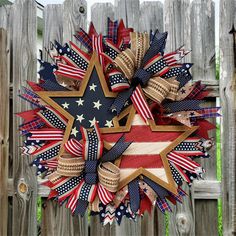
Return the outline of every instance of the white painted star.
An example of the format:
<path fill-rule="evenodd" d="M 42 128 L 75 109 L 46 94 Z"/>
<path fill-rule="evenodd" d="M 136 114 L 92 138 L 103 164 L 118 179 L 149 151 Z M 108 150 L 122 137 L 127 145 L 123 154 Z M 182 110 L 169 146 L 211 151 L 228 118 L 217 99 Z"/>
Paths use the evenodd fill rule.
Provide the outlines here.
<path fill-rule="evenodd" d="M 102 106 L 102 103 L 101 105 L 100 100 L 96 101 L 98 102 L 93 102 L 94 106 L 93 108 L 97 108 L 99 111 L 100 106 Z"/>
<path fill-rule="evenodd" d="M 96 85 L 93 83 L 93 84 L 89 86 L 90 92 L 91 90 L 95 91 L 95 88 L 98 86 Z"/>
<path fill-rule="evenodd" d="M 75 119 L 81 123 L 85 118 L 84 117 L 83 118 L 84 114 L 80 115 L 77 115 L 77 119 Z"/>
<path fill-rule="evenodd" d="M 110 120 L 106 120 L 106 122 L 105 126 L 109 128 L 113 127 L 113 123 L 112 120 L 108 121 Z"/>
<path fill-rule="evenodd" d="M 61 83 L 60 84 L 61 86 L 66 87 L 67 85 L 68 84 L 64 83 L 64 81 Z"/>
<path fill-rule="evenodd" d="M 77 136 L 78 130 L 75 128 L 77 127 L 74 127 L 71 132 L 71 135 L 74 135 L 76 138 L 76 134 Z"/>
<path fill-rule="evenodd" d="M 63 104 L 62 105 L 64 109 L 68 109 L 70 104 L 66 102 Z"/>
<path fill-rule="evenodd" d="M 77 106 L 83 106 L 84 100 L 80 98 L 79 99 L 79 100 L 75 102 L 79 105 Z"/>
<path fill-rule="evenodd" d="M 91 120 L 89 120 L 90 124 L 90 127 L 93 127 L 96 123 L 96 118 L 95 117 Z"/>

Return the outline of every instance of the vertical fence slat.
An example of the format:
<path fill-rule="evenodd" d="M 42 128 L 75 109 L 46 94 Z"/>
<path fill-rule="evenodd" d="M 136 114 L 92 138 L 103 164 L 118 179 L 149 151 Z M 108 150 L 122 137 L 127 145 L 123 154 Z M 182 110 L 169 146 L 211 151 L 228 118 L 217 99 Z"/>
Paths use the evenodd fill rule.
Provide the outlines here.
<path fill-rule="evenodd" d="M 139 0 L 115 0 L 115 18 L 118 19 L 122 18 L 127 27 L 131 27 L 137 30 L 139 29 L 140 5 Z"/>
<path fill-rule="evenodd" d="M 107 19 L 108 17 L 112 19 L 113 21 L 114 17 L 114 9 L 112 4 L 110 3 L 96 3 L 92 5 L 91 10 L 91 20 L 93 23 L 98 33 L 103 33 L 103 35 L 106 34 L 107 28 Z"/>
<path fill-rule="evenodd" d="M 166 0 L 164 6 L 164 30 L 169 32 L 168 33 L 168 38 L 166 46 L 166 52 L 172 51 L 183 45 L 184 45 L 186 49 L 191 49 L 191 35 L 190 5 L 190 1 L 188 0 Z M 189 59 L 188 55 L 185 59 Z"/>
<path fill-rule="evenodd" d="M 7 184 L 8 178 L 8 170 L 9 142 L 8 144 L 9 136 L 9 77 L 8 64 L 9 64 L 7 48 L 8 45 L 7 40 L 7 31 L 0 28 L 0 80 L 2 84 L 0 90 L 0 94 L 2 105 L 1 104 L 0 131 L 0 187 L 1 191 L 0 192 L 1 219 L 0 226 L 0 235 L 7 235 L 8 208 L 8 188 Z"/>
<path fill-rule="evenodd" d="M 49 4 L 51 5 L 46 5 L 44 9 L 44 16 L 43 14 L 44 19 L 43 38 L 43 49 L 45 48 L 50 48 L 50 41 L 56 40 L 60 43 L 62 44 L 63 42 L 63 18 L 62 16 L 63 12 L 62 5 L 60 4 Z M 43 59 L 48 62 L 49 58 L 47 52 L 43 50 Z"/>
<path fill-rule="evenodd" d="M 47 5 L 44 10 L 44 22 L 43 43 L 43 47 L 48 48 L 50 41 L 56 40 L 60 43 L 66 43 L 64 42 L 74 41 L 73 36 L 76 30 L 80 27 L 85 27 L 87 11 L 86 13 L 86 1 L 80 1 L 66 0 L 63 5 Z M 87 215 L 82 218 L 77 216 L 73 217 L 70 210 L 65 207 L 65 205 L 59 207 L 58 203 L 44 199 L 43 198 L 42 209 L 42 216 L 41 229 L 42 235 L 50 235 L 54 236 L 61 235 L 88 235 L 88 228 Z M 80 7 L 84 7 L 85 13 L 80 13 L 81 10 Z M 44 60 L 48 60 L 48 57 L 44 51 Z"/>
<path fill-rule="evenodd" d="M 139 31 L 141 32 L 145 31 L 148 32 L 152 29 L 153 30 L 157 29 L 161 32 L 163 32 L 163 5 L 161 2 L 157 1 L 153 2 L 143 2 L 140 6 L 140 12 L 139 27 Z"/>
<path fill-rule="evenodd" d="M 105 36 L 107 29 L 107 17 L 109 17 L 114 20 L 114 12 L 113 5 L 110 3 L 96 3 L 92 5 L 91 10 L 91 20 L 96 28 L 97 32 L 101 33 Z M 114 223 L 113 225 L 107 224 L 108 225 L 104 226 L 101 225 L 99 216 L 92 216 L 90 220 L 90 234 L 93 235 L 98 235 L 111 236 L 115 235 L 116 226 Z"/>
<path fill-rule="evenodd" d="M 73 35 L 78 31 L 80 27 L 85 28 L 86 28 L 87 18 L 87 2 L 84 0 L 65 0 L 63 4 L 63 42 L 70 42 L 68 41 L 76 42 L 76 40 L 74 36 Z"/>
<path fill-rule="evenodd" d="M 235 140 L 236 135 L 235 132 L 235 119 L 236 115 L 235 106 L 235 80 L 236 80 L 234 63 L 235 57 L 234 52 L 233 35 L 228 33 L 232 28 L 233 24 L 235 25 L 235 10 L 236 6 L 234 0 L 221 0 L 220 7 L 220 43 L 219 41 L 220 49 L 220 91 L 222 110 L 223 117 L 222 118 L 222 141 L 221 145 L 222 149 L 222 187 L 223 197 L 222 195 L 223 203 L 223 231 L 224 235 L 231 235 L 236 232 L 235 210 L 235 154 L 236 156 L 235 145 L 236 141 Z"/>
<path fill-rule="evenodd" d="M 164 23 L 165 31 L 168 31 L 168 37 L 166 47 L 166 52 L 172 51 L 184 44 L 187 49 L 191 49 L 191 32 L 190 9 L 190 1 L 186 0 L 166 0 L 164 6 Z M 194 221 L 193 208 L 191 201 L 191 195 L 185 198 L 183 204 L 178 204 L 175 206 L 172 205 L 173 212 L 170 214 L 169 231 L 170 235 L 195 235 L 194 225 Z M 189 195 L 189 190 L 186 184 L 183 187 L 184 191 L 186 191 Z M 188 57 L 186 60 L 190 58 Z"/>
<path fill-rule="evenodd" d="M 215 75 L 216 75 L 215 66 L 215 7 L 214 2 L 210 0 L 204 1 L 198 0 L 192 1 L 191 12 L 191 47 L 192 51 L 191 54 L 193 66 L 192 71 L 194 80 L 202 80 L 204 84 L 209 83 L 217 83 Z M 205 200 L 194 200 L 195 206 L 195 231 L 196 235 L 202 235 L 206 233 L 206 232 L 210 235 L 218 235 L 218 221 L 217 200 L 213 199 Z M 199 161 L 206 170 L 206 174 L 204 176 L 205 179 L 216 180 L 216 146 L 214 146 L 209 153 L 213 158 Z M 206 106 L 210 106 L 214 107 L 216 104 L 215 98 L 211 98 L 213 99 L 207 101 Z M 210 137 L 216 138 L 216 134 L 215 130 L 208 133 Z M 211 122 L 215 123 L 215 119 L 210 119 Z"/>
<path fill-rule="evenodd" d="M 22 86 L 26 84 L 26 80 L 36 80 L 36 62 L 37 64 L 36 55 L 36 36 L 37 32 L 36 15 L 36 2 L 29 0 L 16 0 L 13 6 L 12 19 L 13 28 L 12 39 L 12 67 L 13 89 L 13 114 L 22 111 L 30 109 L 29 105 L 18 97 L 19 91 Z M 13 159 L 14 157 L 13 166 L 14 189 L 13 204 L 13 235 L 36 235 L 37 225 L 36 213 L 37 209 L 37 180 L 34 169 L 29 165 L 31 161 L 30 158 L 21 156 L 19 147 L 22 145 L 22 138 L 17 131 L 18 127 L 21 122 L 20 119 L 15 116 L 13 118 Z"/>

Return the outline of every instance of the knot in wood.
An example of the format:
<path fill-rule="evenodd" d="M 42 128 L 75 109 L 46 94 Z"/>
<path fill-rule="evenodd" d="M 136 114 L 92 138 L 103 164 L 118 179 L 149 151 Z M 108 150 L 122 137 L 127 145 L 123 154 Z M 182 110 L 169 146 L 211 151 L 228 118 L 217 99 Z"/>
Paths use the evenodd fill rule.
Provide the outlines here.
<path fill-rule="evenodd" d="M 190 216 L 183 213 L 179 213 L 181 214 L 177 214 L 176 217 L 176 222 L 178 230 L 181 233 L 188 233 L 190 232 L 190 228 L 191 222 L 190 224 L 191 219 L 190 219 L 191 217 Z"/>
<path fill-rule="evenodd" d="M 85 9 L 84 6 L 80 6 L 79 8 L 79 12 L 83 14 L 85 13 Z"/>
<path fill-rule="evenodd" d="M 19 182 L 18 189 L 19 193 L 24 194 L 26 194 L 28 191 L 28 185 L 27 187 L 26 183 L 22 182 L 20 184 Z"/>

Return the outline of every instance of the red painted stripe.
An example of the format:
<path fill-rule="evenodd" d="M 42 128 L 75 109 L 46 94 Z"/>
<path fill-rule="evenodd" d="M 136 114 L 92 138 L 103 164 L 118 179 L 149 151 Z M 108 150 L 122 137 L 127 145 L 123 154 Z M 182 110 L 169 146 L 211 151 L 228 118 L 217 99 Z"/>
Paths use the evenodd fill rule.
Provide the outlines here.
<path fill-rule="evenodd" d="M 123 155 L 121 160 L 120 167 L 121 169 L 132 168 L 137 168 L 141 167 L 146 168 L 162 168 L 163 166 L 162 160 L 160 155 L 135 155 L 129 156 Z"/>
<path fill-rule="evenodd" d="M 181 133 L 182 132 L 163 132 L 159 131 L 155 132 L 151 131 L 151 129 L 147 126 L 132 126 L 131 130 L 130 132 L 125 134 L 125 139 L 126 141 L 143 142 L 154 142 L 171 141 L 175 140 Z M 123 135 L 119 133 L 117 134 L 113 133 L 115 134 L 103 134 L 103 137 L 105 141 L 110 142 L 115 142 Z"/>

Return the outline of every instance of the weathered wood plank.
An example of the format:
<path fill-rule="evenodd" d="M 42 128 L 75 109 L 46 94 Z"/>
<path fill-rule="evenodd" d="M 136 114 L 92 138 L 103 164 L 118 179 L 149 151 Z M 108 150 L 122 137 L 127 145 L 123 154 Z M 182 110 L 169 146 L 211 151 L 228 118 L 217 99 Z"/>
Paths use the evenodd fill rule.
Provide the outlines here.
<path fill-rule="evenodd" d="M 192 2 L 191 7 L 191 45 L 192 53 L 191 51 L 192 62 L 194 65 L 192 69 L 193 79 L 196 80 L 202 80 L 203 82 L 216 80 L 215 61 L 215 6 L 213 1 L 209 0 L 205 1 L 197 0 Z M 195 235 L 203 235 L 206 231 L 210 235 L 218 235 L 218 221 L 217 200 L 205 200 L 193 199 L 194 203 L 195 215 Z M 199 160 L 199 163 L 206 169 L 206 173 L 203 177 L 207 180 L 216 180 L 216 145 L 209 152 L 212 158 Z M 205 106 L 216 106 L 216 99 L 209 99 Z M 210 132 L 209 131 L 209 136 L 215 138 L 216 134 L 215 130 Z M 215 123 L 215 119 L 211 119 L 210 122 Z M 194 193 L 192 198 L 195 198 Z M 204 227 L 200 224 L 204 224 Z M 204 222 L 208 222 L 207 224 Z"/>
<path fill-rule="evenodd" d="M 166 47 L 166 52 L 172 51 L 184 44 L 186 49 L 191 49 L 191 41 L 190 6 L 190 1 L 186 0 L 166 0 L 164 6 L 164 25 L 165 31 L 168 31 L 168 37 Z M 182 186 L 189 196 L 189 197 L 184 198 L 183 204 L 177 204 L 176 206 L 172 206 L 173 211 L 170 215 L 169 231 L 170 235 L 195 235 L 194 214 L 194 209 L 193 207 L 189 189 L 187 185 Z M 188 54 L 186 61 L 190 59 Z"/>
<path fill-rule="evenodd" d="M 10 12 L 11 6 L 7 5 L 4 5 L 0 7 L 0 28 L 8 29 L 10 24 Z"/>
<path fill-rule="evenodd" d="M 114 9 L 112 4 L 110 3 L 95 3 L 91 8 L 91 19 L 98 33 L 106 34 L 107 30 L 107 17 L 109 17 L 114 20 Z M 100 222 L 100 217 L 98 216 L 94 216 L 90 218 L 90 234 L 93 235 L 101 235 L 108 236 L 115 235 L 116 225 L 117 224 L 111 224 L 113 225 L 107 224 L 106 226 L 102 226 Z"/>
<path fill-rule="evenodd" d="M 0 82 L 1 80 L 0 96 L 2 104 L 1 103 L 0 120 L 0 190 L 1 188 L 0 195 L 1 216 L 0 227 L 0 235 L 7 235 L 8 208 L 7 182 L 8 180 L 8 167 L 9 145 L 9 70 L 8 72 L 9 64 L 9 59 L 8 61 L 9 55 L 8 48 L 7 35 L 7 31 L 1 28 L 0 29 Z"/>
<path fill-rule="evenodd" d="M 188 0 L 166 0 L 164 6 L 164 30 L 169 32 L 168 33 L 168 38 L 166 46 L 166 52 L 169 52 L 175 50 L 179 47 L 184 45 L 186 49 L 191 49 L 191 40 L 190 7 L 190 1 Z M 186 61 L 190 60 L 190 56 L 188 54 L 185 58 Z"/>
<path fill-rule="evenodd" d="M 78 31 L 80 27 L 85 28 L 86 28 L 87 18 L 87 2 L 84 0 L 65 0 L 63 4 L 63 43 L 71 41 L 76 43 L 76 39 L 73 35 Z"/>
<path fill-rule="evenodd" d="M 222 0 L 220 4 L 220 42 L 219 41 L 220 49 L 220 91 L 222 110 L 222 114 L 224 114 L 221 121 L 223 126 L 222 133 L 221 151 L 222 153 L 222 173 L 223 213 L 223 231 L 224 235 L 231 235 L 236 232 L 235 197 L 235 157 L 236 153 L 235 146 L 236 129 L 235 124 L 236 111 L 235 110 L 235 83 L 236 79 L 235 74 L 235 60 L 233 40 L 233 35 L 228 33 L 232 29 L 233 23 L 235 26 L 235 10 L 236 5 L 234 0 Z"/>
<path fill-rule="evenodd" d="M 49 49 L 50 47 L 50 42 L 54 40 L 56 40 L 60 43 L 62 44 L 63 42 L 63 20 L 62 16 L 63 12 L 62 5 L 60 4 L 49 4 L 51 5 L 46 5 L 44 9 L 44 13 L 43 20 L 44 18 L 43 43 L 43 49 Z M 50 61 L 49 57 L 50 58 L 45 50 L 43 50 L 43 59 L 46 61 Z"/>
<path fill-rule="evenodd" d="M 123 19 L 125 24 L 126 24 L 126 27 L 131 27 L 135 29 L 135 30 L 139 30 L 139 26 L 140 6 L 139 0 L 115 0 L 115 4 L 114 2 L 115 8 L 115 19 Z"/>
<path fill-rule="evenodd" d="M 155 1 L 151 2 L 143 2 L 140 7 L 139 29 L 140 32 L 146 31 L 147 32 L 151 31 L 149 30 L 154 30 L 158 29 L 161 32 L 163 32 L 163 3 L 162 3 L 158 1 Z"/>
<path fill-rule="evenodd" d="M 112 4 L 110 3 L 96 3 L 92 5 L 91 10 L 91 20 L 93 23 L 98 33 L 101 33 L 106 34 L 107 30 L 107 19 L 108 17 L 114 20 L 114 8 Z"/>
<path fill-rule="evenodd" d="M 87 11 L 86 13 L 86 1 L 72 1 L 68 0 L 64 2 L 64 5 L 47 5 L 44 10 L 44 21 L 43 44 L 44 47 L 48 48 L 50 41 L 56 40 L 60 43 L 64 43 L 74 39 L 73 35 L 78 27 L 85 27 Z M 83 218 L 77 216 L 73 217 L 70 211 L 63 206 L 59 207 L 59 205 L 54 202 L 49 200 L 49 201 L 44 198 L 42 201 L 42 216 L 41 229 L 42 235 L 84 235 L 88 235 L 88 228 L 87 215 Z M 80 14 L 80 7 L 84 7 L 85 12 Z M 49 59 L 44 51 L 44 61 Z M 39 192 L 39 196 L 46 197 L 48 195 L 41 195 Z"/>
<path fill-rule="evenodd" d="M 26 82 L 26 80 L 32 80 L 36 81 L 37 74 L 36 69 L 36 41 L 37 27 L 36 20 L 37 16 L 36 11 L 36 2 L 29 0 L 17 0 L 12 7 L 13 9 L 12 16 L 12 25 L 13 29 L 12 34 L 12 66 L 13 88 L 13 114 L 29 109 L 29 105 L 18 97 L 19 91 Z M 13 118 L 13 176 L 14 180 L 13 211 L 13 221 L 12 228 L 13 226 L 12 235 L 36 235 L 37 227 L 36 210 L 37 212 L 37 180 L 35 174 L 35 170 L 28 165 L 31 161 L 30 158 L 21 156 L 19 147 L 22 143 L 22 138 L 17 131 L 18 127 L 21 122 L 20 119 L 15 116 Z"/>

